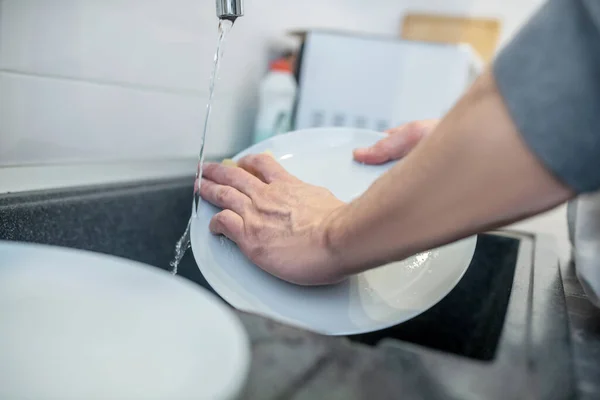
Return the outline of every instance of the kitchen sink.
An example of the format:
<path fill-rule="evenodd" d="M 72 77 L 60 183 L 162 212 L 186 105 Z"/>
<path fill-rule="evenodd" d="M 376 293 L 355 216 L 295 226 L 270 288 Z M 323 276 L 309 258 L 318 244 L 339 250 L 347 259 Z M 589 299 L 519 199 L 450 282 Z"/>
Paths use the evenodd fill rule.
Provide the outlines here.
<path fill-rule="evenodd" d="M 464 276 L 454 289 L 440 302 L 422 314 L 402 324 L 383 330 L 372 333 L 350 336 L 350 340 L 370 345 L 378 345 L 383 339 L 396 339 L 480 360 L 490 360 L 494 358 L 504 321 L 512 286 L 519 247 L 519 241 L 513 238 L 490 235 L 480 235 L 472 261 Z"/>
<path fill-rule="evenodd" d="M 389 360 L 390 365 L 403 366 L 416 357 L 429 374 L 435 375 L 446 389 L 453 391 L 457 398 L 465 398 L 464 393 L 502 393 L 502 398 L 520 398 L 525 387 L 552 395 L 572 392 L 571 354 L 564 296 L 556 257 L 550 242 L 522 233 L 496 232 L 479 236 L 474 258 L 464 277 L 448 296 L 426 312 L 403 324 L 377 332 L 352 336 L 344 340 L 356 346 L 374 351 Z M 167 269 L 173 256 L 174 245 L 186 226 L 191 209 L 193 176 L 185 178 L 93 187 L 0 195 L 0 240 L 11 240 L 56 245 L 115 255 Z M 210 290 L 190 252 L 183 259 L 179 269 L 180 275 Z"/>
<path fill-rule="evenodd" d="M 118 256 L 138 261 L 167 270 L 173 255 L 174 245 L 186 226 L 191 208 L 192 191 L 190 187 L 191 178 L 174 181 L 145 182 L 132 185 L 119 185 L 0 196 L 0 220 L 2 224 L 0 239 L 4 239 L 49 244 L 94 251 Z M 395 339 L 481 360 L 493 359 L 501 331 L 511 290 L 519 243 L 516 239 L 490 235 L 481 235 L 471 264 L 463 278 L 451 293 L 436 305 L 416 318 L 394 327 L 373 333 L 351 336 L 349 340 L 375 346 L 384 339 Z M 180 264 L 178 274 L 212 291 L 200 272 L 190 250 Z"/>
<path fill-rule="evenodd" d="M 30 242 L 75 248 L 113 255 L 141 262 L 167 270 L 174 254 L 174 246 L 186 227 L 191 211 L 193 177 L 168 181 L 151 181 L 125 185 L 121 184 L 14 194 L 0 195 L 0 239 Z M 190 250 L 180 264 L 179 271 L 181 275 L 210 290 L 209 286 L 198 269 Z"/>

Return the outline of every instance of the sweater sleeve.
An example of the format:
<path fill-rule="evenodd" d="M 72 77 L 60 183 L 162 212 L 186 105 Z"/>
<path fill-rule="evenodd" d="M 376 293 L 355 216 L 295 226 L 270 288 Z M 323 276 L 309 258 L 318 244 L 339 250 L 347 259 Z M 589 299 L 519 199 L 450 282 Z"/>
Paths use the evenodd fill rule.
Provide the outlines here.
<path fill-rule="evenodd" d="M 547 169 L 559 179 L 578 193 L 600 189 L 600 0 L 549 0 L 500 53 L 494 62 L 493 71 L 497 86 L 511 116 L 525 143 Z"/>

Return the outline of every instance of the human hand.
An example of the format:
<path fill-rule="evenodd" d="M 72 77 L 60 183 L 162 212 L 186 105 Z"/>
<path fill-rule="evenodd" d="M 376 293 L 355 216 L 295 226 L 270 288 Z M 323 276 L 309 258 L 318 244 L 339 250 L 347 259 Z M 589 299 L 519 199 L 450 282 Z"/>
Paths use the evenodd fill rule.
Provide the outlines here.
<path fill-rule="evenodd" d="M 273 158 L 267 155 L 252 155 L 239 160 L 238 167 L 209 163 L 204 165 L 200 189 L 201 198 L 224 210 L 214 216 L 209 227 L 212 233 L 224 235 L 237 244 L 240 249 L 251 261 L 264 270 L 284 280 L 301 285 L 319 285 L 339 282 L 346 276 L 335 259 L 334 253 L 328 249 L 325 233 L 329 218 L 334 211 L 344 207 L 344 203 L 326 189 L 305 183 L 291 175 Z"/>
<path fill-rule="evenodd" d="M 379 141 L 372 147 L 354 150 L 354 156 L 355 160 L 366 164 L 380 164 L 399 159 L 405 156 L 427 135 L 432 131 L 439 121 L 437 120 L 421 120 L 402 125 L 387 131 L 389 136 Z"/>

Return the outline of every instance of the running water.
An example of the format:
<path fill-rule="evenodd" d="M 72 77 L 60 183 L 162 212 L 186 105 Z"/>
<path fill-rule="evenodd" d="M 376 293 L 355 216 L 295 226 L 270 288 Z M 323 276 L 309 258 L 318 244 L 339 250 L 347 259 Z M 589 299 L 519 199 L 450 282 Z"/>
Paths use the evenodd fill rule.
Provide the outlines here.
<path fill-rule="evenodd" d="M 201 180 L 204 157 L 204 152 L 207 134 L 210 126 L 210 119 L 215 88 L 216 83 L 218 79 L 220 64 L 223 54 L 223 48 L 226 37 L 233 25 L 233 21 L 230 20 L 220 19 L 218 28 L 219 34 L 209 88 L 209 96 L 207 105 L 203 131 L 201 138 L 199 157 L 199 167 L 196 176 L 196 180 L 198 180 L 198 186 L 194 185 L 194 192 L 192 213 L 184 233 L 176 244 L 174 259 L 170 263 L 172 275 L 176 275 L 178 271 L 178 267 L 187 250 L 191 247 L 190 234 L 192 219 L 197 216 L 197 208 L 200 200 L 199 191 Z"/>

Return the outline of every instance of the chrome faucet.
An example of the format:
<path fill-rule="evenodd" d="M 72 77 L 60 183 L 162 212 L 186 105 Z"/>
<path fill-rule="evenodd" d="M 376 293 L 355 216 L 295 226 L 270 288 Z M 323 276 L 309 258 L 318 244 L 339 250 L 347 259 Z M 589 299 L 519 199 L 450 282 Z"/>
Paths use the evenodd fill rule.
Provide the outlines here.
<path fill-rule="evenodd" d="M 216 7 L 217 17 L 220 19 L 224 19 L 229 20 L 233 22 L 239 17 L 243 16 L 243 0 L 216 0 Z"/>

